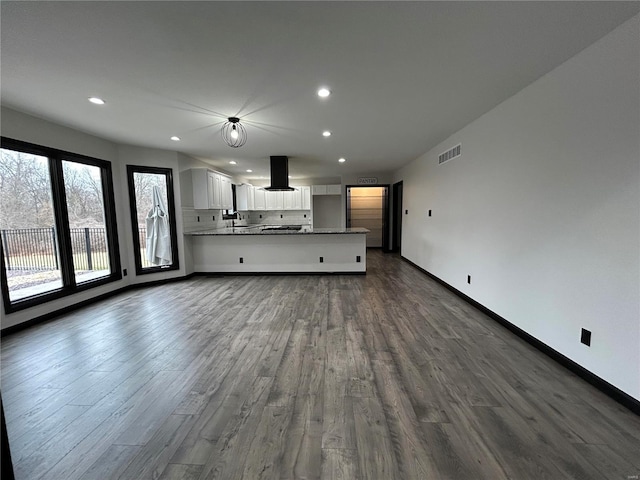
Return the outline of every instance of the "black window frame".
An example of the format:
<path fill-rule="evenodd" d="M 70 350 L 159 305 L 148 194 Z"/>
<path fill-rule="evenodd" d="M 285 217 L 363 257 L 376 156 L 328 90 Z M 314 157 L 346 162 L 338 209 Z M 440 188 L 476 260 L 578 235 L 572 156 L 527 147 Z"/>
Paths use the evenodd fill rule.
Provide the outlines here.
<path fill-rule="evenodd" d="M 0 241 L 1 288 L 5 313 L 12 313 L 108 284 L 122 279 L 120 254 L 111 162 L 93 157 L 9 138 L 0 137 L 0 148 L 46 157 L 49 165 L 53 208 L 60 264 L 62 287 L 40 294 L 13 301 L 10 300 L 4 258 L 3 246 Z M 76 283 L 72 247 L 63 171 L 63 160 L 98 167 L 101 171 L 101 182 L 104 206 L 105 228 L 111 274 L 92 280 Z"/>
<path fill-rule="evenodd" d="M 173 184 L 173 170 L 170 168 L 133 165 L 127 165 L 127 179 L 129 195 L 129 200 L 133 241 L 134 259 L 136 275 L 143 275 L 176 270 L 179 270 L 179 257 L 177 241 L 177 230 Z M 166 176 L 166 184 L 170 231 L 172 261 L 172 265 L 162 265 L 150 267 L 143 267 L 142 262 L 140 248 L 140 237 L 138 229 L 137 208 L 135 193 L 134 173 L 139 173 L 158 174 Z"/>

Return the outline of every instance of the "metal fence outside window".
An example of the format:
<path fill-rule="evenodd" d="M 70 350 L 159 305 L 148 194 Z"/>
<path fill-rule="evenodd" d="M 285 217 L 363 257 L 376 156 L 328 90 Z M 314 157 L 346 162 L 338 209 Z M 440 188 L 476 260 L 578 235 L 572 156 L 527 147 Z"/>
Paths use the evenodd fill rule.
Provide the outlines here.
<path fill-rule="evenodd" d="M 5 266 L 7 270 L 59 270 L 58 250 L 55 227 L 47 228 L 13 229 L 0 230 Z M 82 271 L 102 270 L 109 268 L 109 261 L 105 228 L 100 228 L 70 228 L 72 249 L 75 271 Z M 146 227 L 139 228 L 140 243 L 144 246 L 146 242 Z"/>

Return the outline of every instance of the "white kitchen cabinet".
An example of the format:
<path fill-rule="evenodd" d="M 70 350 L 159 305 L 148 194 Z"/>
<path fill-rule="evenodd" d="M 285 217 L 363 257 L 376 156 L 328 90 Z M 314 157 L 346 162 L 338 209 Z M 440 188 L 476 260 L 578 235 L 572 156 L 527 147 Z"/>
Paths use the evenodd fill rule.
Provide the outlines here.
<path fill-rule="evenodd" d="M 233 198 L 232 183 L 230 178 L 220 175 L 220 208 L 224 210 L 233 210 Z"/>
<path fill-rule="evenodd" d="M 303 187 L 299 187 L 301 192 L 302 211 L 303 210 L 310 210 L 311 208 L 311 187 L 307 186 L 301 186 Z"/>
<path fill-rule="evenodd" d="M 339 184 L 335 185 L 327 185 L 327 195 L 341 195 L 342 193 L 342 186 Z"/>
<path fill-rule="evenodd" d="M 266 210 L 266 192 L 263 188 L 259 187 L 253 187 L 254 195 L 254 210 Z"/>
<path fill-rule="evenodd" d="M 284 192 L 284 210 L 302 210 L 302 193 L 299 187 L 295 187 L 294 186 L 295 190 L 286 192 Z"/>
<path fill-rule="evenodd" d="M 282 192 L 283 194 L 283 209 L 286 210 L 293 210 L 293 204 L 294 200 L 293 195 L 295 193 L 295 189 L 294 191 L 286 191 Z"/>
<path fill-rule="evenodd" d="M 254 203 L 255 196 L 254 187 L 248 184 L 236 185 L 236 196 L 237 210 L 242 211 L 250 211 L 255 209 Z"/>
<path fill-rule="evenodd" d="M 334 185 L 312 185 L 312 195 L 341 195 L 342 191 L 342 187 L 339 183 Z"/>
<path fill-rule="evenodd" d="M 210 200 L 210 204 L 209 208 L 216 209 L 222 209 L 222 195 L 221 176 L 213 172 L 208 172 L 209 184 L 210 188 L 209 192 Z"/>
<path fill-rule="evenodd" d="M 244 184 L 236 186 L 236 193 L 237 209 L 241 211 L 268 210 L 311 210 L 311 187 L 307 186 L 296 186 L 294 191 L 282 191 L 278 192 L 270 191 L 266 191 L 261 187 L 256 187 Z"/>
<path fill-rule="evenodd" d="M 282 191 L 266 191 L 266 210 L 284 210 L 284 196 Z"/>
<path fill-rule="evenodd" d="M 302 190 L 300 190 L 300 187 L 296 187 L 296 189 L 292 192 L 288 192 L 291 193 L 291 210 L 302 210 Z"/>
<path fill-rule="evenodd" d="M 247 205 L 249 211 L 256 209 L 255 208 L 255 187 L 251 186 L 250 185 L 248 190 Z"/>
<path fill-rule="evenodd" d="M 233 200 L 231 183 L 231 178 L 203 168 L 201 169 L 191 169 L 192 182 L 194 205 L 194 209 L 231 209 Z"/>

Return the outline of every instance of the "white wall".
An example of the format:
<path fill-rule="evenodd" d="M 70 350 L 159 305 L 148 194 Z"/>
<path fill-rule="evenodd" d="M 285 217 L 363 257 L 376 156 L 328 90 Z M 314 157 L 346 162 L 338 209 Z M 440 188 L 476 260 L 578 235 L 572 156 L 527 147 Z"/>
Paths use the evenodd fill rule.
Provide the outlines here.
<path fill-rule="evenodd" d="M 3 106 L 0 111 L 1 115 L 1 130 L 2 136 L 31 143 L 85 155 L 112 162 L 117 161 L 117 144 L 104 139 L 38 118 Z"/>
<path fill-rule="evenodd" d="M 317 195 L 313 196 L 313 227 L 318 228 L 340 227 L 345 224 L 342 222 L 343 216 L 341 211 L 345 196 L 343 192 L 343 196 L 333 195 Z"/>
<path fill-rule="evenodd" d="M 395 181 L 404 181 L 404 205 L 402 255 L 631 396 L 640 400 L 640 92 L 640 16 L 637 16 L 460 131 L 397 173 Z M 437 155 L 461 142 L 463 155 L 438 167 Z M 581 327 L 593 331 L 591 348 L 579 343 Z M 472 285 L 466 284 L 467 274 L 472 275 Z M 425 215 L 432 208 L 433 217 Z"/>

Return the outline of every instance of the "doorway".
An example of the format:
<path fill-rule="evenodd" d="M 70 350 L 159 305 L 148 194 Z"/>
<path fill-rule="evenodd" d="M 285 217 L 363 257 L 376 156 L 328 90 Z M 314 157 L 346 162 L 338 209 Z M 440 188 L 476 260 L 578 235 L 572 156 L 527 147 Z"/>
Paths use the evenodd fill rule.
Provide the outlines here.
<path fill-rule="evenodd" d="M 403 208 L 402 204 L 403 194 L 403 182 L 401 181 L 394 184 L 392 194 L 393 208 L 392 231 L 392 252 L 401 252 L 402 232 L 402 222 Z"/>
<path fill-rule="evenodd" d="M 381 248 L 386 251 L 389 251 L 389 236 L 388 232 L 389 220 L 389 203 L 388 199 L 389 189 L 389 185 L 375 186 L 347 186 L 346 211 L 346 223 L 347 227 L 364 227 L 371 231 L 367 235 L 367 248 Z"/>

